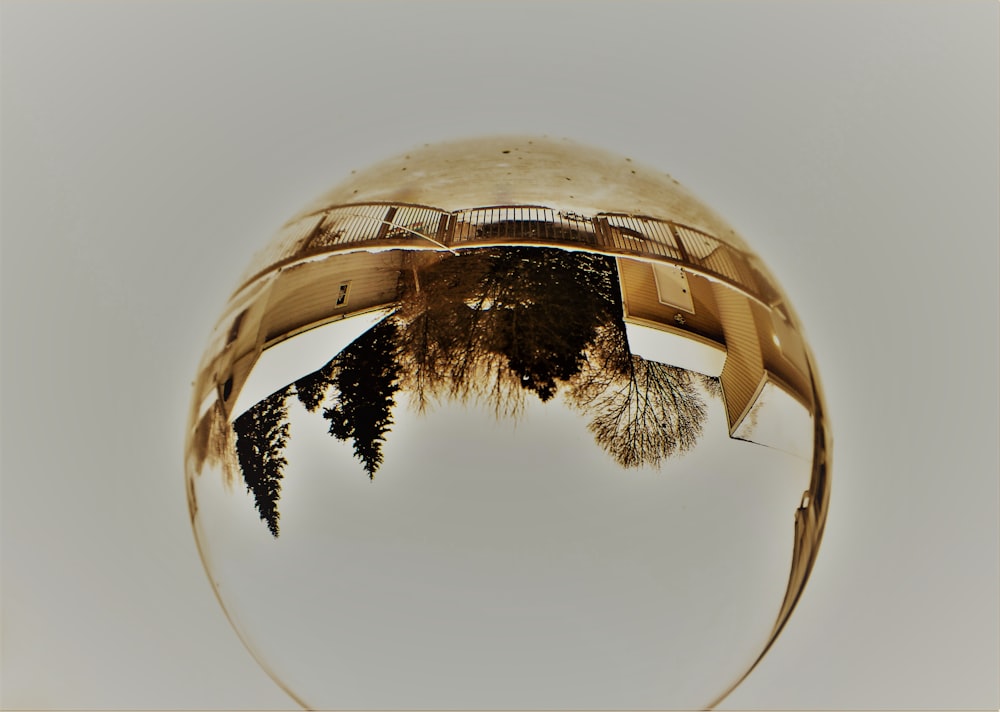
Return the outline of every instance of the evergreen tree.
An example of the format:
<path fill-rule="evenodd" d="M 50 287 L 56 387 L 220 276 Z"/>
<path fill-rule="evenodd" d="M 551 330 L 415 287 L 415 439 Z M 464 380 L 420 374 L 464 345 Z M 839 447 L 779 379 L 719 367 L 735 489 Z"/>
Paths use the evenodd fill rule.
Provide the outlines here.
<path fill-rule="evenodd" d="M 382 446 L 393 422 L 392 409 L 395 404 L 394 396 L 399 387 L 399 365 L 397 359 L 397 328 L 392 320 L 383 320 L 348 346 L 336 359 L 337 365 L 333 381 L 337 391 L 332 407 L 324 410 L 323 417 L 330 421 L 329 433 L 341 441 L 352 440 L 355 455 L 363 464 L 371 479 L 383 461 Z"/>
<path fill-rule="evenodd" d="M 236 451 L 247 490 L 253 494 L 257 511 L 274 537 L 279 535 L 278 521 L 279 517 L 278 504 L 284 467 L 288 464 L 283 454 L 289 435 L 288 412 L 286 402 L 291 390 L 288 386 L 257 403 L 234 421 L 233 426 L 237 436 Z"/>
<path fill-rule="evenodd" d="M 324 400 L 332 384 L 336 368 L 336 359 L 333 359 L 319 369 L 299 379 L 294 384 L 297 397 L 304 407 L 310 412 L 315 412 Z"/>
<path fill-rule="evenodd" d="M 557 392 L 557 381 L 566 381 L 578 373 L 586 361 L 586 346 L 592 342 L 602 324 L 621 318 L 614 260 L 606 256 L 558 249 L 542 248 L 527 251 L 509 249 L 493 251 L 493 266 L 483 290 L 493 295 L 492 341 L 495 350 L 506 357 L 508 366 L 524 388 L 535 393 L 542 401 L 547 401 Z"/>
<path fill-rule="evenodd" d="M 419 408 L 435 398 L 445 396 L 464 400 L 471 397 L 489 402 L 498 416 L 514 416 L 522 410 L 525 393 L 533 393 L 545 402 L 553 397 L 561 383 L 570 379 L 585 365 L 587 348 L 602 327 L 617 325 L 623 329 L 620 296 L 614 259 L 603 255 L 552 248 L 518 248 L 500 247 L 473 250 L 422 265 L 411 284 L 404 284 L 405 295 L 396 319 L 400 327 L 400 354 L 405 360 L 404 387 L 412 391 Z"/>

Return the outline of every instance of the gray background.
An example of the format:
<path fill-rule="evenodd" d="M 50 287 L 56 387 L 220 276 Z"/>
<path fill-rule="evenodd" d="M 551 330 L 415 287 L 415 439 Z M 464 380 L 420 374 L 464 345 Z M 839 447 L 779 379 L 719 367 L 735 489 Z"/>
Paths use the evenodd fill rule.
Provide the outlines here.
<path fill-rule="evenodd" d="M 636 158 L 677 177 L 739 229 L 777 273 L 803 319 L 819 362 L 835 430 L 833 503 L 819 563 L 792 622 L 761 666 L 724 704 L 731 708 L 998 708 L 998 286 L 998 5 L 994 2 L 882 3 L 750 3 L 74 3 L 4 2 L 2 10 L 2 700 L 4 708 L 288 708 L 292 703 L 255 665 L 226 623 L 201 569 L 187 520 L 181 450 L 190 381 L 210 328 L 247 261 L 287 217 L 353 169 L 427 141 L 501 132 L 566 136 Z"/>

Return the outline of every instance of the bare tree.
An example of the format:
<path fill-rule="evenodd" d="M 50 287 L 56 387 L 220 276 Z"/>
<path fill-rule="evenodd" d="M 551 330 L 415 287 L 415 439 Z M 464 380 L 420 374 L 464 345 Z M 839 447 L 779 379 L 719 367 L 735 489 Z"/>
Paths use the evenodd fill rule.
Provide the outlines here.
<path fill-rule="evenodd" d="M 691 372 L 629 354 L 625 368 L 617 371 L 606 367 L 610 360 L 604 359 L 605 368 L 590 369 L 573 383 L 568 396 L 570 403 L 583 412 L 594 415 L 588 426 L 598 444 L 604 449 L 623 467 L 659 466 L 663 460 L 693 448 L 701 435 L 707 409 L 697 390 L 695 377 Z"/>
<path fill-rule="evenodd" d="M 257 403 L 234 422 L 236 459 L 259 513 L 273 535 L 278 536 L 278 502 L 286 461 L 283 454 L 289 435 L 287 400 L 293 392 L 308 412 L 322 411 L 332 437 L 352 442 L 354 454 L 372 479 L 383 462 L 382 448 L 392 426 L 396 391 L 405 390 L 420 412 L 438 400 L 475 401 L 491 406 L 498 418 L 519 417 L 530 394 L 548 402 L 561 390 L 569 404 L 592 418 L 588 426 L 595 439 L 622 467 L 657 466 L 665 459 L 693 448 L 701 433 L 707 409 L 700 394 L 717 395 L 721 390 L 717 380 L 633 355 L 627 341 L 614 259 L 603 255 L 550 248 L 480 248 L 457 255 L 421 255 L 410 260 L 396 312 L 363 334 L 319 369 Z M 211 419 L 198 424 L 195 459 L 198 464 L 216 454 L 207 446 L 214 436 Z"/>
<path fill-rule="evenodd" d="M 703 374 L 695 373 L 696 379 L 710 398 L 721 399 L 723 395 L 723 392 L 720 378 Z"/>
<path fill-rule="evenodd" d="M 235 482 L 240 468 L 235 452 L 233 429 L 220 402 L 216 400 L 210 408 L 204 413 L 195 426 L 191 439 L 191 443 L 187 456 L 187 465 L 190 471 L 200 475 L 201 471 L 205 464 L 221 470 L 225 486 L 230 489 Z"/>
<path fill-rule="evenodd" d="M 481 347 L 476 341 L 480 334 L 476 326 L 481 308 L 473 300 L 477 284 L 488 267 L 488 262 L 478 250 L 457 256 L 423 260 L 413 266 L 411 279 L 401 285 L 402 294 L 399 308 L 394 316 L 398 328 L 398 346 L 400 358 L 406 365 L 401 374 L 401 387 L 411 394 L 411 400 L 420 412 L 445 397 L 459 397 Z"/>

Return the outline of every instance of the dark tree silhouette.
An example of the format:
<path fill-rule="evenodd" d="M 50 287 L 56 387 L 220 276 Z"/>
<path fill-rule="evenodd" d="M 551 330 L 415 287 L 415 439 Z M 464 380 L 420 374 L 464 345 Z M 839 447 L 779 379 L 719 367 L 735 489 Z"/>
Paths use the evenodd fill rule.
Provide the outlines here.
<path fill-rule="evenodd" d="M 419 270 L 414 270 L 413 281 L 403 285 L 403 294 L 396 318 L 399 328 L 400 353 L 406 364 L 402 378 L 402 387 L 411 394 L 411 400 L 420 412 L 442 398 L 464 401 L 471 399 L 490 402 L 498 416 L 517 414 L 523 399 L 519 381 L 512 377 L 505 358 L 495 352 L 492 342 L 493 326 L 496 316 L 494 298 L 485 288 L 492 262 L 491 250 L 477 249 L 457 256 L 426 260 Z"/>
<path fill-rule="evenodd" d="M 334 388 L 336 392 L 332 407 L 324 410 L 323 416 L 330 421 L 329 432 L 340 440 L 353 439 L 355 452 L 372 478 L 382 461 L 382 444 L 392 422 L 391 411 L 398 382 L 397 348 L 395 342 L 396 326 L 384 320 L 364 334 L 324 366 L 258 402 L 235 420 L 232 427 L 236 434 L 235 450 L 239 466 L 248 491 L 253 494 L 257 511 L 274 537 L 279 535 L 279 501 L 282 481 L 287 461 L 283 454 L 289 438 L 288 399 L 294 392 L 307 411 L 315 412 Z"/>
<path fill-rule="evenodd" d="M 315 412 L 323 402 L 333 382 L 336 370 L 337 359 L 334 358 L 319 369 L 303 377 L 294 383 L 297 398 L 309 412 Z"/>
<path fill-rule="evenodd" d="M 544 403 L 562 389 L 567 403 L 592 418 L 588 426 L 598 444 L 623 467 L 658 466 L 664 459 L 693 448 L 700 436 L 707 411 L 701 393 L 714 398 L 722 392 L 718 380 L 632 355 L 626 335 L 615 258 L 587 252 L 548 248 L 479 248 L 456 255 L 412 255 L 396 312 L 364 333 L 326 364 L 258 403 L 233 423 L 239 467 L 259 513 L 274 537 L 278 536 L 278 506 L 289 430 L 287 400 L 293 392 L 308 412 L 322 411 L 332 437 L 352 442 L 354 455 L 372 480 L 383 462 L 383 446 L 392 426 L 396 392 L 403 388 L 420 411 L 438 398 L 489 403 L 498 417 L 517 417 L 531 393 Z M 203 439 L 210 437 L 208 422 L 199 432 Z M 201 447 L 197 457 L 208 457 L 207 447 Z"/>
<path fill-rule="evenodd" d="M 613 259 L 602 255 L 545 248 L 532 250 L 529 256 L 518 250 L 505 250 L 495 254 L 486 289 L 495 294 L 493 336 L 495 350 L 507 357 L 508 367 L 519 377 L 523 387 L 533 392 L 543 401 L 551 399 L 558 389 L 557 381 L 568 381 L 584 364 L 586 347 L 594 339 L 599 326 L 613 318 L 617 293 Z"/>
<path fill-rule="evenodd" d="M 464 376 L 475 361 L 475 355 L 483 350 L 475 341 L 477 332 L 474 327 L 480 310 L 471 301 L 478 283 L 488 264 L 478 250 L 458 256 L 424 261 L 419 268 L 414 268 L 412 282 L 404 282 L 401 302 L 394 319 L 399 327 L 397 336 L 400 354 L 407 366 L 402 377 L 402 387 L 413 395 L 411 399 L 420 412 L 441 397 L 459 397 Z"/>
<path fill-rule="evenodd" d="M 497 415 L 516 415 L 523 405 L 524 392 L 531 392 L 545 402 L 554 396 L 561 382 L 569 380 L 584 365 L 586 348 L 603 324 L 621 320 L 621 306 L 613 257 L 551 248 L 490 248 L 443 259 L 424 266 L 415 277 L 397 315 L 401 328 L 401 351 L 412 365 L 405 378 L 405 387 L 414 392 L 418 408 L 441 396 L 484 399 L 491 402 Z"/>
<path fill-rule="evenodd" d="M 272 535 L 277 538 L 279 531 L 279 514 L 277 505 L 280 494 L 283 470 L 287 462 L 283 454 L 289 435 L 288 412 L 286 402 L 291 392 L 289 387 L 272 394 L 252 407 L 234 421 L 233 426 L 237 436 L 236 449 L 240 467 L 248 490 L 254 495 L 256 507 L 261 519 L 266 523 Z"/>
<path fill-rule="evenodd" d="M 337 356 L 333 385 L 337 388 L 332 407 L 324 409 L 323 417 L 330 421 L 329 433 L 341 441 L 353 440 L 355 455 L 363 464 L 371 479 L 383 461 L 382 446 L 393 422 L 392 409 L 395 404 L 394 395 L 399 388 L 399 365 L 397 360 L 396 327 L 393 321 L 384 319 L 356 340 Z"/>

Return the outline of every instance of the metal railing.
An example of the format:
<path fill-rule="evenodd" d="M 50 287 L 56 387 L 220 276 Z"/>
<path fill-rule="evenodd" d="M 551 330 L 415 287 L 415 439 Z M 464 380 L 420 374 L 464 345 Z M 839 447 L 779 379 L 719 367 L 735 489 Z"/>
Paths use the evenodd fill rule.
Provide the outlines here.
<path fill-rule="evenodd" d="M 771 307 L 782 300 L 758 258 L 698 229 L 669 220 L 621 213 L 602 213 L 586 216 L 541 206 L 491 206 L 448 212 L 430 206 L 386 203 L 367 203 L 336 206 L 285 225 L 269 254 L 259 256 L 266 266 L 248 278 L 244 285 L 275 267 L 327 252 L 377 247 L 431 248 L 452 250 L 474 246 L 511 244 L 573 246 L 616 255 L 657 258 L 726 283 Z"/>

